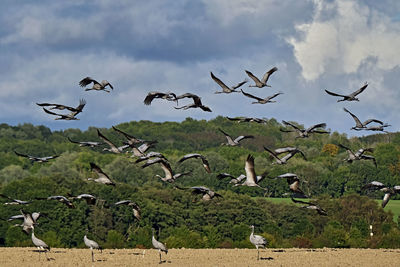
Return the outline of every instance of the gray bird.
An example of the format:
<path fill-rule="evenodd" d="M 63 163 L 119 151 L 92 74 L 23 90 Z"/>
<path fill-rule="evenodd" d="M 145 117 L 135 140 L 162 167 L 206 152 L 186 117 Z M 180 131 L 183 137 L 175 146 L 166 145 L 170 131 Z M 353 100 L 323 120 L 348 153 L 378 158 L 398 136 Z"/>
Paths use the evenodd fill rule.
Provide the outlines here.
<path fill-rule="evenodd" d="M 194 158 L 200 158 L 202 161 L 203 166 L 205 170 L 209 173 L 211 173 L 211 171 L 209 163 L 207 159 L 202 155 L 197 153 L 192 153 L 194 154 L 188 154 L 184 156 L 180 159 L 179 158 L 178 163 L 181 163 L 186 160 Z"/>
<path fill-rule="evenodd" d="M 284 125 L 289 126 L 293 128 L 293 130 L 280 129 L 280 131 L 285 132 L 297 132 L 298 134 L 299 135 L 295 138 L 307 138 L 313 133 L 323 134 L 327 134 L 331 133 L 320 129 L 326 127 L 326 123 L 321 123 L 313 125 L 306 129 L 302 129 L 299 127 L 289 122 L 282 120 L 284 121 L 282 121 Z"/>
<path fill-rule="evenodd" d="M 185 93 L 185 94 L 177 96 L 176 99 L 178 100 L 184 98 L 192 98 L 192 99 L 194 103 L 179 107 L 173 107 L 176 109 L 182 109 L 186 110 L 190 108 L 200 108 L 204 111 L 208 112 L 212 112 L 212 110 L 208 107 L 203 105 L 200 97 L 194 94 L 189 93 Z"/>
<path fill-rule="evenodd" d="M 0 194 L 0 197 L 6 198 L 7 199 L 12 201 L 10 202 L 6 202 L 2 204 L 4 205 L 26 205 L 31 203 L 33 201 L 25 201 L 17 199 L 14 199 L 7 196 L 3 194 Z"/>
<path fill-rule="evenodd" d="M 32 214 L 24 211 L 25 210 L 20 210 L 21 214 L 12 216 L 6 220 L 8 221 L 12 221 L 18 219 L 22 219 L 24 223 L 20 224 L 16 224 L 13 226 L 21 226 L 23 231 L 28 234 L 29 234 L 29 232 L 37 223 L 37 221 L 41 215 L 41 213 L 39 212 L 33 212 Z"/>
<path fill-rule="evenodd" d="M 118 154 L 122 153 L 124 150 L 125 149 L 129 147 L 129 145 L 125 145 L 118 147 L 114 144 L 107 138 L 97 129 L 97 133 L 99 137 L 100 138 L 110 147 L 108 148 L 104 148 L 103 151 L 107 151 L 112 152 Z"/>
<path fill-rule="evenodd" d="M 31 160 L 32 161 L 42 163 L 47 162 L 52 159 L 59 157 L 59 155 L 43 157 L 38 157 L 25 154 L 20 153 L 16 151 L 14 151 L 15 154 L 22 157 L 25 157 Z"/>
<path fill-rule="evenodd" d="M 268 121 L 269 120 L 259 118 L 249 117 L 237 117 L 233 118 L 229 117 L 225 117 L 229 120 L 233 121 L 237 121 L 238 123 L 243 122 L 250 122 L 263 123 L 267 123 Z"/>
<path fill-rule="evenodd" d="M 130 145 L 131 149 L 132 147 L 131 153 L 132 151 L 132 156 L 130 157 L 144 157 L 147 155 L 145 154 L 150 148 L 154 147 L 154 145 L 159 141 L 147 141 L 140 145 L 141 146 L 136 147 L 136 145 Z"/>
<path fill-rule="evenodd" d="M 345 159 L 346 162 L 351 163 L 354 161 L 359 160 L 372 160 L 373 164 L 374 162 L 375 167 L 377 167 L 376 159 L 372 156 L 363 154 L 366 152 L 373 152 L 373 149 L 371 148 L 362 148 L 358 150 L 358 151 L 354 153 L 351 149 L 341 144 L 338 145 L 338 146 L 346 150 L 348 154 L 348 158 Z"/>
<path fill-rule="evenodd" d="M 112 85 L 106 80 L 102 80 L 100 83 L 93 79 L 89 77 L 86 77 L 80 81 L 79 84 L 82 87 L 84 87 L 92 83 L 94 83 L 93 84 L 92 88 L 85 88 L 85 91 L 95 90 L 98 91 L 104 91 L 109 93 L 111 91 L 106 89 L 106 88 L 108 85 L 111 89 L 112 90 L 114 89 Z"/>
<path fill-rule="evenodd" d="M 231 87 L 229 87 L 218 78 L 211 72 L 210 71 L 211 77 L 222 89 L 222 91 L 216 91 L 215 94 L 219 94 L 224 93 L 228 94 L 234 92 L 240 92 L 235 90 L 237 89 L 246 83 L 247 83 L 247 80 L 245 80 L 239 83 L 238 84 Z"/>
<path fill-rule="evenodd" d="M 369 119 L 363 122 L 360 121 L 357 116 L 356 116 L 348 110 L 345 108 L 343 108 L 343 110 L 351 115 L 354 120 L 356 124 L 356 126 L 354 126 L 350 129 L 353 130 L 359 131 L 362 130 L 367 130 L 368 127 L 366 126 L 373 122 L 381 125 L 378 126 L 382 126 L 382 129 L 391 125 L 385 124 L 381 121 L 376 119 Z M 371 128 L 372 127 L 368 128 L 371 129 Z"/>
<path fill-rule="evenodd" d="M 298 193 L 304 197 L 307 197 L 304 192 L 300 189 L 300 180 L 298 176 L 298 175 L 291 173 L 286 173 L 276 177 L 276 179 L 282 178 L 287 180 L 287 182 L 289 186 L 290 191 L 294 193 Z"/>
<path fill-rule="evenodd" d="M 219 131 L 224 134 L 227 140 L 227 143 L 220 144 L 223 145 L 233 146 L 237 146 L 241 143 L 238 143 L 244 139 L 254 138 L 255 137 L 251 135 L 239 136 L 235 139 L 234 139 L 228 134 L 221 129 L 219 127 Z"/>
<path fill-rule="evenodd" d="M 265 248 L 265 247 L 267 244 L 267 240 L 263 237 L 259 235 L 255 235 L 254 232 L 254 225 L 252 225 L 249 227 L 253 230 L 252 231 L 249 238 L 251 243 L 256 246 L 257 252 L 257 260 L 259 260 L 259 248 Z"/>
<path fill-rule="evenodd" d="M 264 146 L 264 149 L 268 152 L 269 152 L 272 157 L 276 160 L 273 164 L 286 164 L 288 160 L 294 156 L 295 154 L 300 153 L 305 160 L 307 160 L 303 152 L 297 148 L 295 147 L 288 147 L 275 149 L 275 151 L 273 151 L 270 149 Z M 281 158 L 279 158 L 279 155 L 283 153 L 289 153 L 287 154 Z"/>
<path fill-rule="evenodd" d="M 267 189 L 260 186 L 258 183 L 264 179 L 266 175 L 266 173 L 264 173 L 260 176 L 257 176 L 255 172 L 254 163 L 254 158 L 253 156 L 249 154 L 246 160 L 245 165 L 246 180 L 242 183 L 241 184 L 239 183 L 234 184 L 234 186 L 241 186 L 258 187 L 266 191 Z"/>
<path fill-rule="evenodd" d="M 168 101 L 175 101 L 177 104 L 178 100 L 176 94 L 171 92 L 161 93 L 163 92 L 151 91 L 153 92 L 149 92 L 147 96 L 145 97 L 144 104 L 147 105 L 151 105 L 152 101 L 156 98 L 164 99 Z"/>
<path fill-rule="evenodd" d="M 149 142 L 147 141 L 142 139 L 136 138 L 136 137 L 125 132 L 113 126 L 112 125 L 113 130 L 114 130 L 119 133 L 123 135 L 127 140 L 125 143 L 129 145 L 142 144 L 140 143 Z"/>
<path fill-rule="evenodd" d="M 336 102 L 347 101 L 359 101 L 359 100 L 356 96 L 361 93 L 367 88 L 368 84 L 367 81 L 361 88 L 354 92 L 348 95 L 343 95 L 339 94 L 326 90 L 324 91 L 330 95 L 334 96 L 343 97 L 343 99 L 336 100 L 338 101 Z"/>
<path fill-rule="evenodd" d="M 156 240 L 155 235 L 155 231 L 153 227 L 152 230 L 152 244 L 154 248 L 158 250 L 159 254 L 159 262 L 160 264 L 164 262 L 162 261 L 161 257 L 161 253 L 164 252 L 165 252 L 166 255 L 168 252 L 168 250 L 166 246 L 162 243 Z"/>
<path fill-rule="evenodd" d="M 71 111 L 70 113 L 66 114 L 62 114 L 53 112 L 45 108 L 42 109 L 48 114 L 58 116 L 55 120 L 80 120 L 75 116 L 82 112 L 85 105 L 86 105 L 86 101 L 83 99 L 81 99 L 79 105 L 75 108 L 64 106 L 63 107 Z M 46 104 L 48 103 L 43 103 Z M 38 105 L 40 105 L 39 103 Z"/>
<path fill-rule="evenodd" d="M 327 216 L 327 212 L 318 205 L 314 203 L 303 201 L 297 200 L 292 197 L 291 196 L 291 200 L 295 203 L 299 203 L 306 204 L 305 206 L 301 206 L 301 208 L 311 209 L 312 210 L 316 210 L 319 215 Z"/>
<path fill-rule="evenodd" d="M 123 201 L 119 201 L 115 203 L 114 202 L 114 206 L 125 205 L 132 207 L 133 212 L 134 216 L 137 220 L 141 220 L 141 210 L 138 204 L 130 200 L 121 200 Z"/>
<path fill-rule="evenodd" d="M 75 208 L 75 207 L 71 201 L 64 196 L 58 195 L 54 195 L 56 196 L 50 196 L 46 198 L 40 198 L 38 197 L 34 199 L 39 200 L 54 200 L 58 201 L 63 204 L 64 204 L 69 208 Z"/>
<path fill-rule="evenodd" d="M 88 239 L 86 234 L 85 234 L 83 239 L 85 244 L 89 249 L 90 247 L 92 258 L 92 262 L 94 262 L 94 254 L 93 249 L 95 249 L 102 250 L 102 249 L 96 241 L 89 239 Z"/>
<path fill-rule="evenodd" d="M 268 71 L 266 72 L 261 80 L 258 79 L 254 74 L 247 70 L 245 70 L 246 74 L 255 82 L 255 85 L 249 85 L 249 87 L 256 87 L 260 88 L 265 87 L 272 87 L 269 85 L 267 85 L 269 78 L 272 74 L 278 70 L 278 68 L 277 67 L 273 67 Z"/>
<path fill-rule="evenodd" d="M 42 240 L 38 238 L 34 235 L 34 229 L 32 226 L 32 231 L 31 238 L 33 243 L 37 248 L 39 251 L 39 259 L 40 257 L 40 253 L 43 252 L 45 253 L 46 258 L 49 262 L 50 259 L 47 256 L 47 251 L 50 251 L 50 247 Z"/>
<path fill-rule="evenodd" d="M 94 179 L 95 178 L 87 178 L 87 180 L 90 180 L 99 183 L 107 185 L 115 186 L 115 183 L 111 180 L 107 174 L 102 171 L 100 167 L 99 167 L 94 163 L 90 162 L 91 170 L 95 172 L 97 174 L 98 178 Z"/>
<path fill-rule="evenodd" d="M 365 190 L 379 190 L 385 193 L 383 198 L 382 201 L 382 205 L 381 203 L 382 208 L 385 208 L 391 197 L 392 196 L 400 193 L 400 186 L 397 186 L 389 187 L 380 182 L 376 181 L 373 181 L 365 185 L 360 189 Z"/>
<path fill-rule="evenodd" d="M 160 158 L 156 158 L 154 159 L 149 160 L 141 167 L 144 168 L 145 168 L 151 165 L 156 164 L 160 164 L 164 172 L 164 177 L 161 176 L 157 174 L 156 177 L 158 177 L 164 182 L 174 183 L 176 180 L 177 179 L 185 175 L 187 175 L 191 174 L 191 171 L 183 173 L 174 174 L 174 173 L 169 163 L 169 162 L 164 159 Z"/>
<path fill-rule="evenodd" d="M 149 152 L 144 155 L 139 157 L 135 162 L 136 163 L 142 162 L 143 161 L 148 160 L 152 158 L 161 158 L 167 161 L 168 161 L 166 157 L 162 154 L 158 152 L 150 151 L 152 152 Z"/>
<path fill-rule="evenodd" d="M 72 143 L 79 144 L 80 147 L 91 147 L 93 148 L 101 145 L 105 143 L 100 142 L 88 141 L 74 141 L 68 137 L 66 138 Z"/>
<path fill-rule="evenodd" d="M 242 94 L 250 98 L 257 100 L 256 102 L 252 102 L 252 104 L 264 104 L 269 103 L 273 103 L 277 102 L 272 100 L 272 99 L 282 94 L 284 94 L 280 92 L 275 94 L 271 96 L 269 96 L 265 98 L 261 98 L 245 92 L 242 90 L 241 89 Z"/>

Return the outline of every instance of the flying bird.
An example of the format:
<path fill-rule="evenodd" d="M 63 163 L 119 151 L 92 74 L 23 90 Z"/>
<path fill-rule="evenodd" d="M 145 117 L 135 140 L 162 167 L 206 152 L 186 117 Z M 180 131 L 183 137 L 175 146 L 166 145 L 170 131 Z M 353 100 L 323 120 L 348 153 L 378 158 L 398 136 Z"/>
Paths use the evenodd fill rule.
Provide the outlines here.
<path fill-rule="evenodd" d="M 107 138 L 97 129 L 97 133 L 99 137 L 100 138 L 110 147 L 108 148 L 103 148 L 103 151 L 107 151 L 112 152 L 118 154 L 123 152 L 123 150 L 129 147 L 129 145 L 125 145 L 118 147 L 115 145 Z"/>
<path fill-rule="evenodd" d="M 111 89 L 112 90 L 114 89 L 112 85 L 106 80 L 102 80 L 101 83 L 100 83 L 93 79 L 89 77 L 86 77 L 80 81 L 79 84 L 82 87 L 84 87 L 92 83 L 94 83 L 93 84 L 92 88 L 85 88 L 85 91 L 95 90 L 98 91 L 104 91 L 109 93 L 111 91 L 106 89 L 106 88 L 108 85 Z"/>
<path fill-rule="evenodd" d="M 252 73 L 250 71 L 246 70 L 245 71 L 250 78 L 255 82 L 255 85 L 251 85 L 248 87 L 256 87 L 260 88 L 265 87 L 272 87 L 269 85 L 267 85 L 269 78 L 274 72 L 278 70 L 277 66 L 272 68 L 266 72 L 261 80 L 261 81 Z"/>
<path fill-rule="evenodd" d="M 23 231 L 28 234 L 29 234 L 29 230 L 33 229 L 34 225 L 38 224 L 37 223 L 38 218 L 41 216 L 41 213 L 39 212 L 28 213 L 21 209 L 20 212 L 22 214 L 18 215 L 15 215 L 10 217 L 7 221 L 10 221 L 18 219 L 23 219 L 23 223 L 14 225 L 15 226 L 21 226 Z"/>
<path fill-rule="evenodd" d="M 49 110 L 59 109 L 57 110 L 64 110 L 66 109 L 72 112 L 78 112 L 77 114 L 81 112 L 82 112 L 84 105 L 85 107 L 86 102 L 84 99 L 80 99 L 79 105 L 76 108 L 72 107 L 61 104 L 43 103 L 35 103 L 39 106 L 44 107 L 52 106 L 51 107 Z"/>
<path fill-rule="evenodd" d="M 351 130 L 355 130 L 359 131 L 360 130 L 365 130 L 369 127 L 366 126 L 373 122 L 376 123 L 380 124 L 381 126 L 386 127 L 391 126 L 387 124 L 385 124 L 381 121 L 376 119 L 369 119 L 363 122 L 360 121 L 357 116 L 356 116 L 348 110 L 345 108 L 343 108 L 343 110 L 351 115 L 354 120 L 356 124 L 356 126 L 352 127 Z"/>
<path fill-rule="evenodd" d="M 400 193 L 400 186 L 396 186 L 390 187 L 386 186 L 382 183 L 377 181 L 373 181 L 367 184 L 362 187 L 362 190 L 379 190 L 385 193 L 383 198 L 382 201 L 382 205 L 381 203 L 382 208 L 385 208 L 391 197 L 392 196 Z"/>
<path fill-rule="evenodd" d="M 303 152 L 297 148 L 295 147 L 291 147 L 279 148 L 274 151 L 264 146 L 264 149 L 268 152 L 269 152 L 272 157 L 276 159 L 276 162 L 272 163 L 275 164 L 286 164 L 288 160 L 294 156 L 295 154 L 300 153 L 303 157 L 306 161 L 307 160 Z M 287 154 L 281 158 L 278 157 L 278 156 L 283 153 L 289 153 Z"/>
<path fill-rule="evenodd" d="M 16 155 L 23 157 L 25 157 L 31 160 L 32 161 L 42 163 L 47 162 L 52 159 L 54 159 L 58 157 L 59 157 L 59 155 L 43 157 L 37 157 L 25 154 L 22 154 L 16 151 L 14 151 Z"/>
<path fill-rule="evenodd" d="M 202 195 L 202 200 L 204 201 L 208 201 L 214 198 L 215 197 L 220 197 L 222 198 L 223 196 L 208 188 L 204 186 L 194 186 L 189 188 L 185 188 L 176 186 L 174 187 L 181 190 L 192 190 L 192 194 L 198 194 Z"/>
<path fill-rule="evenodd" d="M 330 95 L 334 96 L 343 97 L 343 99 L 336 100 L 338 101 L 336 102 L 347 101 L 359 101 L 359 100 L 356 96 L 361 93 L 367 88 L 368 84 L 367 81 L 361 88 L 354 92 L 348 95 L 343 95 L 339 94 L 326 90 L 324 91 Z"/>
<path fill-rule="evenodd" d="M 85 200 L 88 205 L 95 205 L 97 200 L 98 199 L 94 196 L 90 194 L 81 194 L 77 196 L 73 196 L 68 194 L 68 197 L 73 200 L 78 199 L 78 200 L 82 199 Z"/>
<path fill-rule="evenodd" d="M 377 166 L 376 160 L 373 156 L 363 154 L 366 152 L 373 152 L 373 149 L 371 148 L 362 148 L 360 149 L 356 152 L 354 152 L 349 148 L 341 144 L 338 145 L 338 146 L 346 150 L 348 154 L 348 158 L 345 159 L 346 162 L 351 163 L 356 160 L 371 160 L 374 164 L 376 168 Z"/>
<path fill-rule="evenodd" d="M 237 117 L 233 118 L 229 117 L 225 117 L 229 120 L 233 121 L 237 121 L 238 123 L 243 122 L 250 122 L 263 123 L 267 123 L 268 121 L 264 119 L 259 118 L 247 117 Z"/>
<path fill-rule="evenodd" d="M 239 92 L 235 90 L 237 89 L 246 83 L 247 83 L 247 80 L 245 80 L 239 83 L 238 84 L 231 87 L 229 87 L 218 78 L 211 72 L 210 71 L 211 77 L 222 89 L 222 91 L 216 91 L 215 94 L 219 94 L 224 93 L 228 94 L 234 92 Z"/>
<path fill-rule="evenodd" d="M 96 179 L 92 178 L 88 178 L 87 180 L 91 180 L 95 182 L 107 185 L 115 186 L 115 183 L 111 180 L 107 174 L 102 171 L 100 167 L 99 167 L 94 163 L 91 162 L 90 164 L 91 170 L 95 172 L 97 174 L 98 178 Z"/>
<path fill-rule="evenodd" d="M 252 231 L 249 238 L 251 243 L 256 246 L 257 252 L 257 260 L 259 260 L 259 248 L 265 248 L 265 247 L 267 244 L 267 240 L 263 237 L 259 235 L 254 235 L 254 225 L 252 225 L 249 227 L 253 230 Z"/>
<path fill-rule="evenodd" d="M 136 163 L 142 162 L 143 161 L 148 160 L 152 158 L 161 158 L 167 161 L 168 161 L 166 157 L 162 154 L 158 152 L 150 151 L 152 152 L 149 152 L 144 155 L 139 157 L 135 162 Z"/>
<path fill-rule="evenodd" d="M 160 158 L 156 158 L 154 159 L 149 160 L 141 167 L 144 168 L 145 168 L 151 165 L 156 164 L 160 164 L 164 172 L 164 177 L 161 177 L 161 176 L 157 174 L 156 177 L 159 177 L 162 181 L 167 182 L 173 183 L 174 182 L 179 178 L 185 175 L 189 175 L 191 172 L 191 171 L 183 173 L 174 174 L 174 173 L 169 163 L 169 162 L 164 159 Z"/>
<path fill-rule="evenodd" d="M 112 125 L 113 130 L 114 130 L 119 133 L 123 135 L 127 140 L 125 143 L 129 145 L 142 144 L 140 143 L 148 142 L 142 139 L 137 138 L 132 135 L 129 134 L 113 126 Z"/>
<path fill-rule="evenodd" d="M 282 94 L 284 94 L 280 92 L 275 94 L 271 96 L 269 96 L 265 98 L 261 98 L 245 92 L 242 90 L 241 89 L 242 94 L 250 98 L 256 99 L 257 100 L 256 102 L 252 102 L 252 104 L 263 104 L 270 103 L 274 103 L 277 101 L 271 100 L 274 98 Z"/>
<path fill-rule="evenodd" d="M 133 149 L 132 150 L 131 152 L 133 153 L 132 157 L 145 157 L 146 155 L 145 153 L 151 148 L 155 146 L 153 145 L 157 143 L 157 141 L 149 141 L 142 144 L 138 147 L 135 146 L 137 145 L 131 145 L 129 146 Z"/>
<path fill-rule="evenodd" d="M 234 139 L 228 134 L 221 129 L 219 127 L 219 131 L 223 133 L 225 136 L 227 140 L 227 143 L 220 144 L 223 145 L 233 146 L 237 146 L 241 143 L 238 143 L 244 139 L 254 138 L 254 136 L 250 135 L 239 136 L 235 139 Z"/>
<path fill-rule="evenodd" d="M 266 188 L 261 187 L 258 183 L 264 179 L 266 175 L 264 172 L 261 176 L 257 176 L 255 172 L 254 163 L 254 158 L 250 153 L 246 159 L 245 166 L 246 180 L 242 183 L 237 183 L 233 185 L 236 186 L 241 186 L 258 187 L 266 191 Z"/>
<path fill-rule="evenodd" d="M 138 204 L 130 200 L 121 200 L 123 201 L 119 201 L 113 204 L 115 205 L 113 206 L 126 205 L 132 208 L 134 216 L 137 220 L 140 220 L 141 218 L 141 210 Z"/>
<path fill-rule="evenodd" d="M 326 123 L 321 123 L 313 125 L 306 129 L 302 129 L 297 126 L 296 125 L 289 122 L 282 120 L 284 121 L 282 121 L 284 125 L 289 126 L 293 128 L 293 130 L 280 129 L 280 131 L 285 132 L 297 132 L 298 134 L 299 135 L 295 138 L 306 138 L 310 136 L 310 134 L 314 133 L 323 134 L 329 134 L 330 132 L 322 130 L 319 128 L 324 128 L 326 127 Z"/>
<path fill-rule="evenodd" d="M 304 192 L 300 189 L 300 180 L 298 176 L 298 175 L 291 173 L 286 173 L 276 177 L 276 179 L 282 178 L 287 180 L 287 182 L 289 186 L 290 191 L 294 193 L 298 193 L 304 197 L 306 198 L 307 197 Z"/>
<path fill-rule="evenodd" d="M 17 199 L 14 199 L 3 194 L 0 194 L 0 197 L 6 198 L 7 199 L 12 201 L 10 202 L 6 202 L 2 204 L 4 205 L 26 205 L 31 203 L 33 201 L 25 201 Z"/>
<path fill-rule="evenodd" d="M 145 97 L 144 102 L 145 105 L 151 105 L 152 101 L 156 98 L 164 99 L 169 101 L 173 101 L 177 102 L 178 101 L 177 97 L 175 93 L 169 92 L 164 93 L 160 92 L 152 91 L 153 92 L 149 92 L 147 96 Z"/>
<path fill-rule="evenodd" d="M 178 163 L 181 163 L 186 160 L 194 158 L 198 158 L 202 160 L 202 163 L 205 170 L 209 173 L 211 173 L 211 171 L 208 160 L 202 155 L 200 154 L 194 153 L 192 154 L 188 154 L 182 157 L 182 158 L 178 160 Z"/>
<path fill-rule="evenodd" d="M 82 112 L 85 105 L 86 105 L 86 101 L 83 99 L 81 99 L 79 105 L 75 108 L 74 108 L 66 106 L 63 107 L 71 111 L 70 113 L 66 114 L 62 114 L 53 112 L 45 108 L 42 109 L 48 114 L 58 116 L 55 120 L 80 120 L 75 116 Z"/>
<path fill-rule="evenodd" d="M 173 107 L 176 109 L 182 109 L 186 110 L 190 108 L 200 108 L 204 111 L 208 112 L 212 112 L 212 110 L 208 107 L 203 105 L 200 97 L 194 94 L 189 93 L 185 93 L 185 94 L 177 96 L 176 98 L 177 100 L 185 98 L 193 98 L 191 99 L 195 102 L 193 104 L 189 104 L 184 106 L 178 107 Z"/>
<path fill-rule="evenodd" d="M 307 204 L 305 206 L 301 206 L 301 208 L 311 209 L 312 210 L 316 210 L 319 215 L 327 216 L 327 212 L 318 205 L 314 203 L 298 200 L 297 200 L 292 197 L 291 196 L 291 200 L 295 203 Z"/>
<path fill-rule="evenodd" d="M 232 179 L 228 182 L 235 185 L 239 183 L 245 179 L 246 179 L 246 175 L 242 174 L 239 176 L 235 178 L 233 175 L 226 173 L 221 173 L 217 175 L 217 178 L 220 179 L 228 178 L 228 177 Z"/>
<path fill-rule="evenodd" d="M 68 137 L 66 138 L 72 143 L 79 144 L 80 147 L 91 147 L 93 148 L 101 145 L 105 143 L 100 142 L 88 141 L 75 141 L 71 139 Z"/>
<path fill-rule="evenodd" d="M 54 196 L 50 196 L 46 198 L 35 198 L 38 200 L 56 200 L 63 204 L 64 204 L 69 208 L 75 208 L 75 207 L 71 201 L 65 197 L 60 195 L 56 195 Z"/>

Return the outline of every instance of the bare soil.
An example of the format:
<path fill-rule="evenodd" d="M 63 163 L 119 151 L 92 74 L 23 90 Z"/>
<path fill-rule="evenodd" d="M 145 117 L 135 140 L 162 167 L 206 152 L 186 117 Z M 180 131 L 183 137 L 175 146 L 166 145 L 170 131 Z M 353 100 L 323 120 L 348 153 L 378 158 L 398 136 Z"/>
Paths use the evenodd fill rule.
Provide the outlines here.
<path fill-rule="evenodd" d="M 162 254 L 163 263 L 159 265 L 159 255 L 157 250 L 151 249 L 147 250 L 133 249 L 127 249 L 103 250 L 103 252 L 95 251 L 95 262 L 91 263 L 91 253 L 89 249 L 62 249 L 54 248 L 46 255 L 51 259 L 47 261 L 44 253 L 38 253 L 36 249 L 31 247 L 24 248 L 0 248 L 0 266 L 121 266 L 214 266 L 329 266 L 400 266 L 400 249 L 331 249 L 327 248 L 321 249 L 270 249 L 260 250 L 260 260 L 257 260 L 257 250 L 253 249 L 170 249 L 167 255 Z"/>

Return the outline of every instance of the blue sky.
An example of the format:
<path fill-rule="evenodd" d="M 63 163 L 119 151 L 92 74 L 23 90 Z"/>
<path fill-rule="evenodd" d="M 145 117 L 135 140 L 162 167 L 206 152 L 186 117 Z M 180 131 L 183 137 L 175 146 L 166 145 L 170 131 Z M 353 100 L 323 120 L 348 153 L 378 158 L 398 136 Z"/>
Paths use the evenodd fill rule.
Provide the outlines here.
<path fill-rule="evenodd" d="M 325 121 L 331 130 L 357 135 L 368 133 L 350 132 L 354 120 L 342 110 L 346 107 L 361 119 L 376 118 L 393 125 L 387 130 L 396 132 L 399 128 L 400 92 L 398 87 L 400 58 L 400 2 L 393 0 L 382 1 L 322 0 L 305 1 L 251 0 L 219 0 L 129 1 L 125 0 L 69 1 L 9 1 L 5 0 L 0 11 L 0 61 L 0 121 L 14 125 L 26 122 L 45 125 L 53 129 L 105 127 L 133 120 L 180 121 L 188 117 L 208 120 L 217 116 L 251 116 L 296 121 L 306 126 Z M 279 69 L 270 79 L 271 88 L 244 88 L 248 93 L 263 97 L 282 91 L 275 104 L 251 105 L 251 100 L 240 94 L 214 95 L 215 91 L 221 89 L 210 79 L 210 71 L 228 84 L 234 84 L 246 78 L 245 69 L 259 76 L 275 65 Z M 143 101 L 148 91 L 172 91 L 178 94 L 189 92 L 201 95 L 203 103 L 213 109 L 212 114 L 199 110 L 174 110 L 172 102 L 154 101 L 151 106 L 144 106 Z M 76 106 L 82 97 L 87 103 L 79 121 L 56 121 L 37 106 L 35 102 L 52 102 Z M 86 76 L 99 80 L 107 79 L 116 88 L 112 93 L 85 91 L 77 83 Z M 367 81 L 370 86 L 359 96 L 360 102 L 336 102 L 337 98 L 327 95 L 323 89 L 347 94 L 360 88 Z"/>

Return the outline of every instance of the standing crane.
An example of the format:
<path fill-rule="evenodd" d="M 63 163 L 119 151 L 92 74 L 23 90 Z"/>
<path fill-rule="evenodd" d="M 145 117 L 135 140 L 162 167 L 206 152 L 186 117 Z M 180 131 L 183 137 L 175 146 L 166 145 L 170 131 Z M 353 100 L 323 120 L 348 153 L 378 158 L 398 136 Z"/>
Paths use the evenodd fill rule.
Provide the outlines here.
<path fill-rule="evenodd" d="M 92 258 L 92 262 L 94 262 L 94 254 L 93 249 L 97 249 L 101 251 L 102 251 L 102 249 L 99 245 L 98 243 L 93 240 L 87 238 L 87 234 L 85 234 L 83 239 L 85 244 L 89 249 L 90 247 Z"/>
<path fill-rule="evenodd" d="M 162 260 L 161 257 L 161 253 L 164 252 L 165 252 L 166 255 L 168 253 L 168 249 L 167 248 L 164 244 L 160 242 L 155 239 L 155 231 L 153 227 L 152 230 L 152 244 L 155 249 L 158 249 L 160 260 L 159 262 L 160 264 L 164 262 Z"/>
<path fill-rule="evenodd" d="M 38 248 L 39 252 L 39 260 L 40 258 L 40 253 L 43 252 L 44 252 L 47 260 L 50 261 L 50 258 L 47 257 L 47 251 L 50 251 L 50 247 L 42 240 L 38 238 L 34 235 L 34 229 L 32 226 L 32 231 L 31 238 L 34 245 Z"/>
<path fill-rule="evenodd" d="M 267 244 L 267 240 L 263 237 L 259 235 L 254 235 L 254 225 L 252 225 L 249 227 L 253 230 L 252 231 L 249 238 L 251 243 L 256 246 L 257 252 L 257 260 L 259 260 L 259 248 L 265 248 L 266 244 Z"/>

